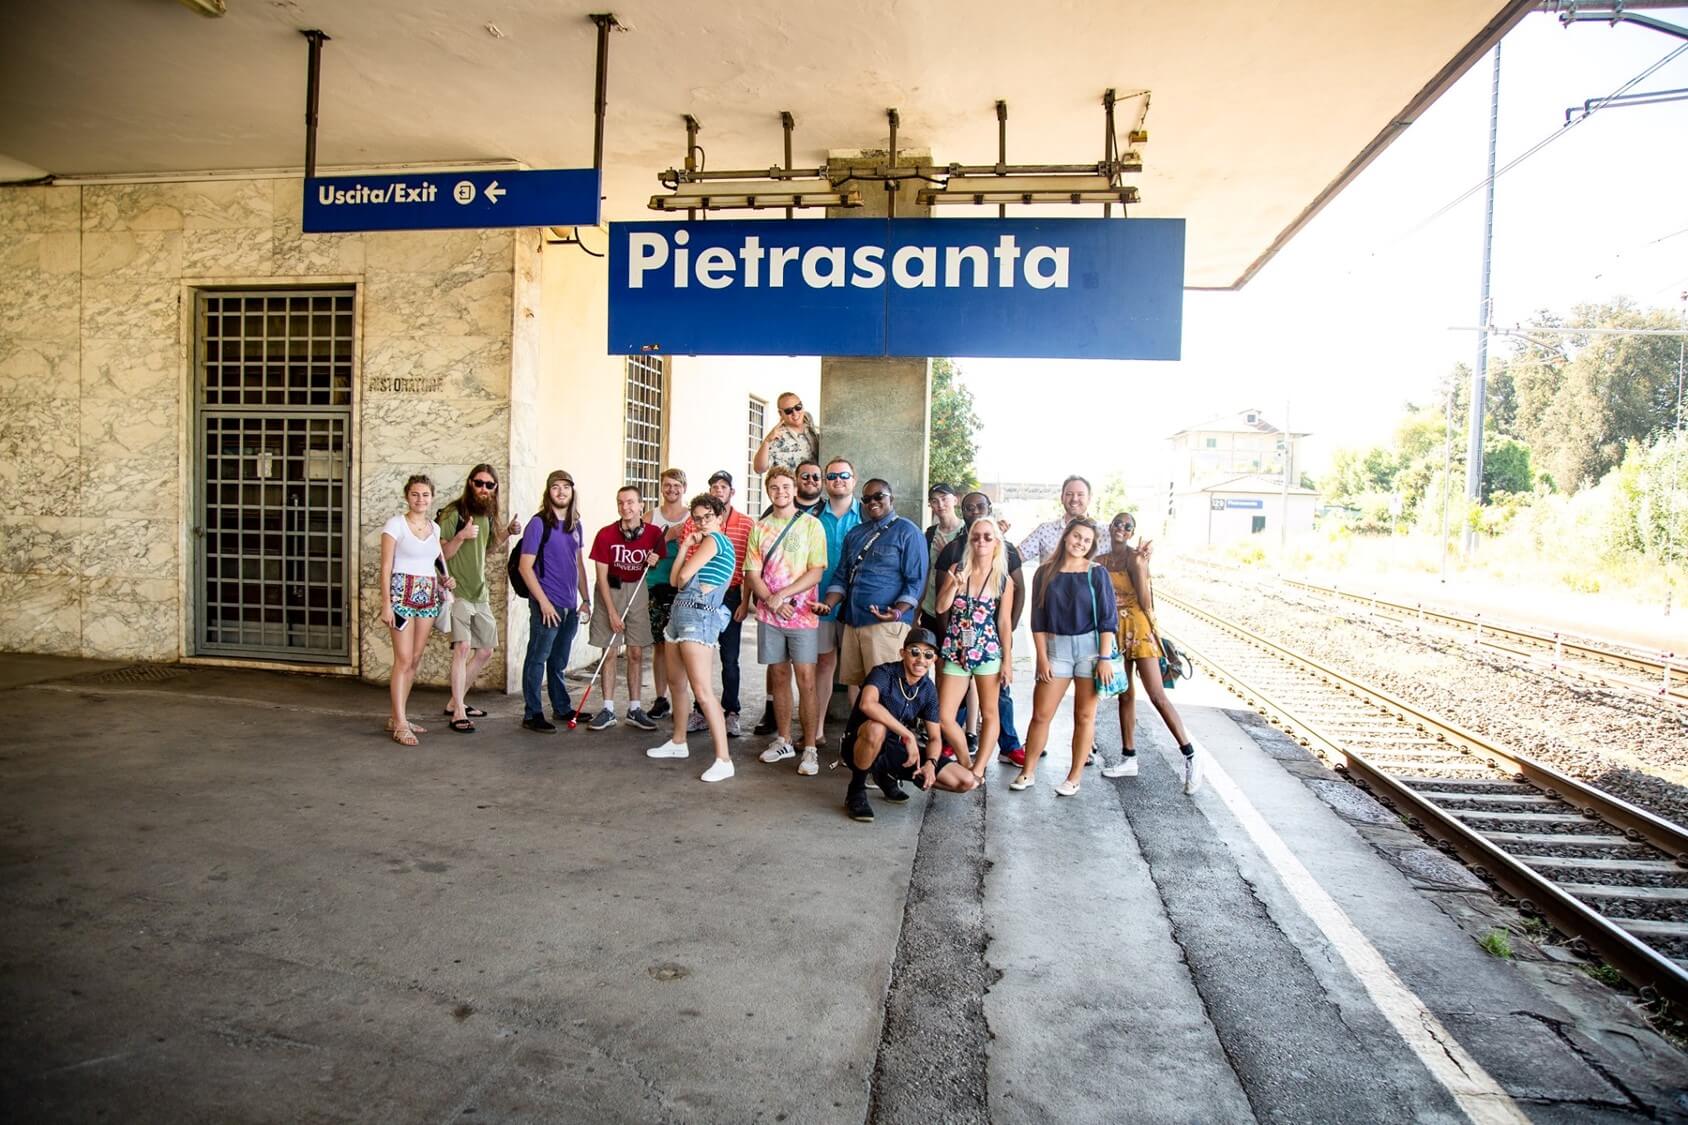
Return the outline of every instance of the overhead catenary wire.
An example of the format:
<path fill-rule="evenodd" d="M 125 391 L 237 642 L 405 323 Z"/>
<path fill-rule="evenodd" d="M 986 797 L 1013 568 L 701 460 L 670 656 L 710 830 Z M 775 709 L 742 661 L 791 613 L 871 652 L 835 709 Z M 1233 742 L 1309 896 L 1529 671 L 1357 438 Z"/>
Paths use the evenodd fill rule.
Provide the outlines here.
<path fill-rule="evenodd" d="M 1397 238 L 1395 242 L 1406 240 L 1454 209 L 1477 193 L 1486 189 L 1491 183 L 1526 161 L 1591 118 L 1613 99 L 1620 96 L 1688 51 L 1688 42 L 1670 52 L 1628 80 L 1607 96 L 1593 103 L 1588 112 L 1552 132 L 1465 191 L 1420 221 Z"/>

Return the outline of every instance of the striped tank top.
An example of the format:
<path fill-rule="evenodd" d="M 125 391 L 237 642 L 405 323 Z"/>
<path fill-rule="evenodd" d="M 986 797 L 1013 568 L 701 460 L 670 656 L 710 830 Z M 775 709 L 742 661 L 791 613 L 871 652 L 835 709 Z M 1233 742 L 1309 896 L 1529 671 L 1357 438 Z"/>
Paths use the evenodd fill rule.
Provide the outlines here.
<path fill-rule="evenodd" d="M 707 585 L 713 587 L 727 585 L 731 580 L 736 568 L 736 556 L 731 542 L 723 532 L 710 532 L 717 550 L 714 556 L 692 579 L 692 584 Z"/>

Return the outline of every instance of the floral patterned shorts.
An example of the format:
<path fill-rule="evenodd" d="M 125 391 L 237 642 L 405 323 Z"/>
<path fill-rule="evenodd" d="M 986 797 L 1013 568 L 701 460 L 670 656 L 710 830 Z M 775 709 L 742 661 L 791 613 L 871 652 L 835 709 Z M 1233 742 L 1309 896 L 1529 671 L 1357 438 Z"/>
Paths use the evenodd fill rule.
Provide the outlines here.
<path fill-rule="evenodd" d="M 389 595 L 396 617 L 438 619 L 442 606 L 440 588 L 434 576 L 422 576 L 393 573 L 391 577 Z"/>

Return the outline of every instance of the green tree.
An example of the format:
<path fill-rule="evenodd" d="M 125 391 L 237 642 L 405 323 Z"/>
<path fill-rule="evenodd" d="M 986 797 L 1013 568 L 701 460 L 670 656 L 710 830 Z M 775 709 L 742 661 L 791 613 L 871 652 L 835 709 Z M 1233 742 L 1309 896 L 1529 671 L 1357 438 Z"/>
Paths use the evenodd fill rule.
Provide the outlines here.
<path fill-rule="evenodd" d="M 933 483 L 946 482 L 963 491 L 978 487 L 975 461 L 977 452 L 976 435 L 982 423 L 975 412 L 973 396 L 961 381 L 961 372 L 949 358 L 934 358 L 931 362 L 930 398 L 931 408 L 929 438 L 929 481 Z"/>
<path fill-rule="evenodd" d="M 1489 437 L 1485 442 L 1482 489 L 1483 502 L 1488 503 L 1495 493 L 1529 494 L 1535 485 L 1529 446 L 1517 439 L 1501 435 Z"/>

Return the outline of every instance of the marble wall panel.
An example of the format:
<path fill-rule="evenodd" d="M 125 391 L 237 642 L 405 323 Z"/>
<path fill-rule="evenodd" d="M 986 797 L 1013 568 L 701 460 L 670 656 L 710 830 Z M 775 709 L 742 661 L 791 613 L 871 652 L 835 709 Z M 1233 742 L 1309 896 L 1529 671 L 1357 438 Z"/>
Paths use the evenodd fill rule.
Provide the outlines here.
<path fill-rule="evenodd" d="M 30 399 L 0 398 L 0 489 L 12 514 L 59 516 L 77 516 L 80 499 L 80 404 L 76 398 L 52 398 Z"/>
<path fill-rule="evenodd" d="M 302 180 L 291 179 L 272 181 L 273 198 L 272 237 L 275 272 L 282 275 L 343 275 L 362 274 L 365 270 L 364 236 L 357 234 L 304 235 L 301 231 L 302 197 Z"/>
<path fill-rule="evenodd" d="M 250 277 L 272 274 L 275 270 L 273 236 L 270 226 L 260 228 L 242 227 L 232 228 L 190 229 L 183 234 L 181 275 L 190 278 Z"/>
<path fill-rule="evenodd" d="M 69 576 L 32 576 L 21 580 L 0 582 L 0 650 L 77 656 L 83 652 L 81 637 L 81 579 Z"/>
<path fill-rule="evenodd" d="M 78 334 L 78 314 L 82 294 L 80 278 L 74 274 L 50 274 L 34 271 L 8 271 L 4 285 L 0 285 L 0 337 L 74 341 Z"/>
<path fill-rule="evenodd" d="M 273 221 L 273 179 L 244 179 L 203 182 L 191 182 L 174 185 L 176 198 L 180 200 L 184 227 L 189 230 L 249 228 L 269 231 Z"/>
<path fill-rule="evenodd" d="M 172 662 L 180 655 L 180 609 L 178 588 L 174 578 L 96 578 L 85 582 L 81 608 L 81 644 L 85 651 L 111 658 Z"/>
<path fill-rule="evenodd" d="M 179 517 L 132 518 L 118 513 L 109 516 L 87 517 L 79 537 L 79 567 L 83 576 L 90 578 L 169 576 L 174 590 L 179 544 Z"/>
<path fill-rule="evenodd" d="M 84 399 L 158 400 L 175 403 L 179 398 L 181 373 L 179 346 L 175 341 L 85 338 L 80 353 L 80 393 Z M 0 360 L 0 388 L 4 387 L 4 362 Z"/>
<path fill-rule="evenodd" d="M 183 203 L 178 184 L 144 184 L 140 185 L 91 185 L 81 189 L 81 228 L 84 233 L 103 231 L 156 231 L 181 230 L 184 224 Z"/>
<path fill-rule="evenodd" d="M 0 242 L 0 271 L 14 278 L 41 275 L 74 275 L 80 270 L 80 235 L 75 232 L 54 232 L 50 233 L 29 233 L 8 237 Z"/>
<path fill-rule="evenodd" d="M 362 433 L 365 468 L 394 462 L 435 464 L 503 460 L 508 446 L 508 403 L 463 399 L 452 400 L 409 397 L 398 400 L 373 398 L 363 404 Z"/>
<path fill-rule="evenodd" d="M 411 232 L 372 232 L 364 235 L 366 267 L 372 278 L 380 273 L 461 274 L 472 276 L 511 271 L 513 258 L 513 233 L 507 230 Z"/>
<path fill-rule="evenodd" d="M 508 335 L 488 337 L 446 336 L 440 337 L 394 336 L 366 338 L 363 369 L 363 387 L 366 403 L 385 400 L 406 401 L 419 396 L 429 398 L 503 400 L 507 397 L 511 355 Z"/>
<path fill-rule="evenodd" d="M 88 233 L 81 236 L 80 268 L 85 278 L 120 281 L 175 280 L 181 276 L 183 234 L 178 231 L 117 231 Z"/>
<path fill-rule="evenodd" d="M 489 273 L 450 272 L 441 274 L 423 274 L 371 271 L 365 293 L 365 333 L 371 338 L 393 335 L 451 336 L 500 336 L 509 339 L 513 280 L 509 272 Z"/>
<path fill-rule="evenodd" d="M 9 515 L 0 518 L 0 573 L 7 581 L 28 580 L 19 576 L 55 575 L 69 576 L 81 573 L 81 542 L 88 520 L 78 517 Z"/>
<path fill-rule="evenodd" d="M 30 339 L 0 334 L 0 398 L 74 398 L 78 392 L 78 378 L 73 374 L 79 366 L 80 353 L 76 341 Z"/>
<path fill-rule="evenodd" d="M 55 232 L 77 232 L 80 228 L 81 189 L 76 187 L 48 186 L 27 186 L 23 187 L 0 187 L 0 236 L 9 239 L 22 235 Z"/>
<path fill-rule="evenodd" d="M 173 341 L 178 338 L 181 290 L 175 279 L 150 281 L 88 280 L 81 285 L 81 336 L 88 337 L 164 340 Z"/>
<path fill-rule="evenodd" d="M 179 511 L 179 405 L 174 401 L 87 399 L 80 403 L 80 432 L 81 456 L 79 514 L 176 517 Z"/>

